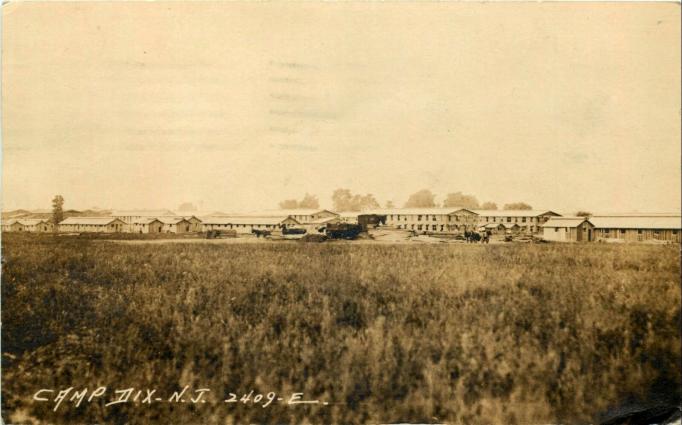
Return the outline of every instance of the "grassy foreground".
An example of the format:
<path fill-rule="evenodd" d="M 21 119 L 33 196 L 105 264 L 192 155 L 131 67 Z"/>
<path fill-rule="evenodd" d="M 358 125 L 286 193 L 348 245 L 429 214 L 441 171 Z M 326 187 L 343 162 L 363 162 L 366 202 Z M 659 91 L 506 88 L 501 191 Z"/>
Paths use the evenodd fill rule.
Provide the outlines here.
<path fill-rule="evenodd" d="M 376 245 L 281 243 L 212 245 L 204 244 L 133 245 L 63 238 L 3 235 L 2 300 L 2 415 L 6 422 L 85 423 L 375 423 L 379 422 L 520 423 L 586 423 L 598 420 L 600 414 L 626 399 L 646 399 L 662 388 L 679 399 L 680 246 L 532 245 Z M 105 400 L 63 404 L 54 412 L 54 403 L 31 401 L 37 389 L 151 388 L 166 396 L 187 386 L 212 389 L 208 403 L 125 403 L 104 407 Z M 224 403 L 230 392 L 240 396 L 254 390 L 253 394 L 274 392 L 286 397 L 298 391 L 329 405 L 289 405 L 275 402 L 265 408 L 252 402 Z"/>

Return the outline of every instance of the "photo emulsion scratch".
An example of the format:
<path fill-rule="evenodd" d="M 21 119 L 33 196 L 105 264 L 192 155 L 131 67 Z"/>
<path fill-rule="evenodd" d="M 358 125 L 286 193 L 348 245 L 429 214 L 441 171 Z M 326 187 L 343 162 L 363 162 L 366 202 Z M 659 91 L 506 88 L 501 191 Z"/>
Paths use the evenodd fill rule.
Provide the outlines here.
<path fill-rule="evenodd" d="M 680 424 L 681 342 L 680 235 L 682 231 L 680 4 L 659 2 L 194 2 L 30 2 L 5 2 L 2 7 L 1 417 L 5 424 Z"/>

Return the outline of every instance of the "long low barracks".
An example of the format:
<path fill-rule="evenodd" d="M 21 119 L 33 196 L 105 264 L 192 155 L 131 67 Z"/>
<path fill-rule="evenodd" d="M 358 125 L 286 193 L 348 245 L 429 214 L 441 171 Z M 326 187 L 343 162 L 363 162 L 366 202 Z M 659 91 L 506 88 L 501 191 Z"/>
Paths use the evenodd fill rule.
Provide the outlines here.
<path fill-rule="evenodd" d="M 682 220 L 680 213 L 667 213 L 597 214 L 587 217 L 564 216 L 551 210 L 484 210 L 453 207 L 455 208 L 397 208 L 339 213 L 326 209 L 269 210 L 246 213 L 201 213 L 189 214 L 167 210 L 113 211 L 109 216 L 89 217 L 68 217 L 55 227 L 49 219 L 11 219 L 2 221 L 2 232 L 29 232 L 116 233 L 120 232 L 137 233 L 171 233 L 176 234 L 226 230 L 234 231 L 238 234 L 249 234 L 255 231 L 301 228 L 311 231 L 323 231 L 328 224 L 344 222 L 349 223 L 365 223 L 419 234 L 434 235 L 461 234 L 474 231 L 494 234 L 535 236 L 549 241 L 564 242 L 585 242 L 598 241 L 631 242 L 655 240 L 679 243 Z"/>

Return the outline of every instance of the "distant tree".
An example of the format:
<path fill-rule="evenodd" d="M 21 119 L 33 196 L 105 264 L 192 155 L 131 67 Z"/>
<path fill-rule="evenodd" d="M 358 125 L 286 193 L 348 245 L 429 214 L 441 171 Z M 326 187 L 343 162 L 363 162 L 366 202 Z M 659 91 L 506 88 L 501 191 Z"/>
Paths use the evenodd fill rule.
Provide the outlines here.
<path fill-rule="evenodd" d="M 531 210 L 532 206 L 526 203 L 522 202 L 517 202 L 515 203 L 505 204 L 503 209 L 506 210 Z"/>
<path fill-rule="evenodd" d="M 319 208 L 319 202 L 317 196 L 306 193 L 301 201 L 294 199 L 290 199 L 284 200 L 279 203 L 279 209 L 312 209 Z"/>
<path fill-rule="evenodd" d="M 475 209 L 479 208 L 479 203 L 476 197 L 472 195 L 463 194 L 462 192 L 448 193 L 443 203 L 443 207 L 461 207 L 466 208 Z"/>
<path fill-rule="evenodd" d="M 279 204 L 280 209 L 295 209 L 299 208 L 298 201 L 295 199 L 290 199 L 282 201 Z"/>
<path fill-rule="evenodd" d="M 178 206 L 178 211 L 185 211 L 190 212 L 197 211 L 197 207 L 192 203 L 188 202 L 184 202 Z"/>
<path fill-rule="evenodd" d="M 484 202 L 481 207 L 481 209 L 488 210 L 497 210 L 498 208 L 497 204 L 493 202 Z"/>
<path fill-rule="evenodd" d="M 370 194 L 363 195 L 357 194 L 354 195 L 349 189 L 336 189 L 332 195 L 333 209 L 340 212 L 349 211 L 357 212 L 369 209 L 379 208 L 380 206 L 374 195 Z"/>
<path fill-rule="evenodd" d="M 394 203 L 390 200 L 385 203 L 385 208 L 387 209 L 391 209 L 395 208 Z"/>
<path fill-rule="evenodd" d="M 319 208 L 319 202 L 317 196 L 311 195 L 307 193 L 306 193 L 303 199 L 299 202 L 298 207 L 299 208 L 305 208 L 312 209 Z"/>
<path fill-rule="evenodd" d="M 59 224 L 60 222 L 64 220 L 64 214 L 63 210 L 64 202 L 64 198 L 60 195 L 56 195 L 52 201 L 52 221 L 55 226 Z"/>
<path fill-rule="evenodd" d="M 372 194 L 367 194 L 363 196 L 361 195 L 354 195 L 352 203 L 352 211 L 361 211 L 369 209 L 375 209 L 380 207 L 379 203 Z"/>
<path fill-rule="evenodd" d="M 408 208 L 433 207 L 437 206 L 436 205 L 435 200 L 435 196 L 429 189 L 424 189 L 411 194 L 404 206 Z"/>
<path fill-rule="evenodd" d="M 575 215 L 579 217 L 591 217 L 592 215 L 592 213 L 585 211 L 577 211 Z"/>
<path fill-rule="evenodd" d="M 343 211 L 351 211 L 351 204 L 353 196 L 349 189 L 340 189 L 335 190 L 332 195 L 333 209 L 340 212 Z"/>

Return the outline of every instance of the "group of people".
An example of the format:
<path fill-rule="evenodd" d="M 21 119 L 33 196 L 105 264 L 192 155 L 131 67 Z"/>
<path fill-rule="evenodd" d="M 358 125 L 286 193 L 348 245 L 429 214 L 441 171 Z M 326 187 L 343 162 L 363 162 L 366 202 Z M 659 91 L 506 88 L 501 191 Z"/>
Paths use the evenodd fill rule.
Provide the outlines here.
<path fill-rule="evenodd" d="M 468 231 L 468 230 L 463 233 L 467 243 L 475 243 L 479 242 L 484 243 L 490 243 L 490 238 L 492 234 L 490 230 L 485 230 L 480 232 L 474 231 Z"/>

